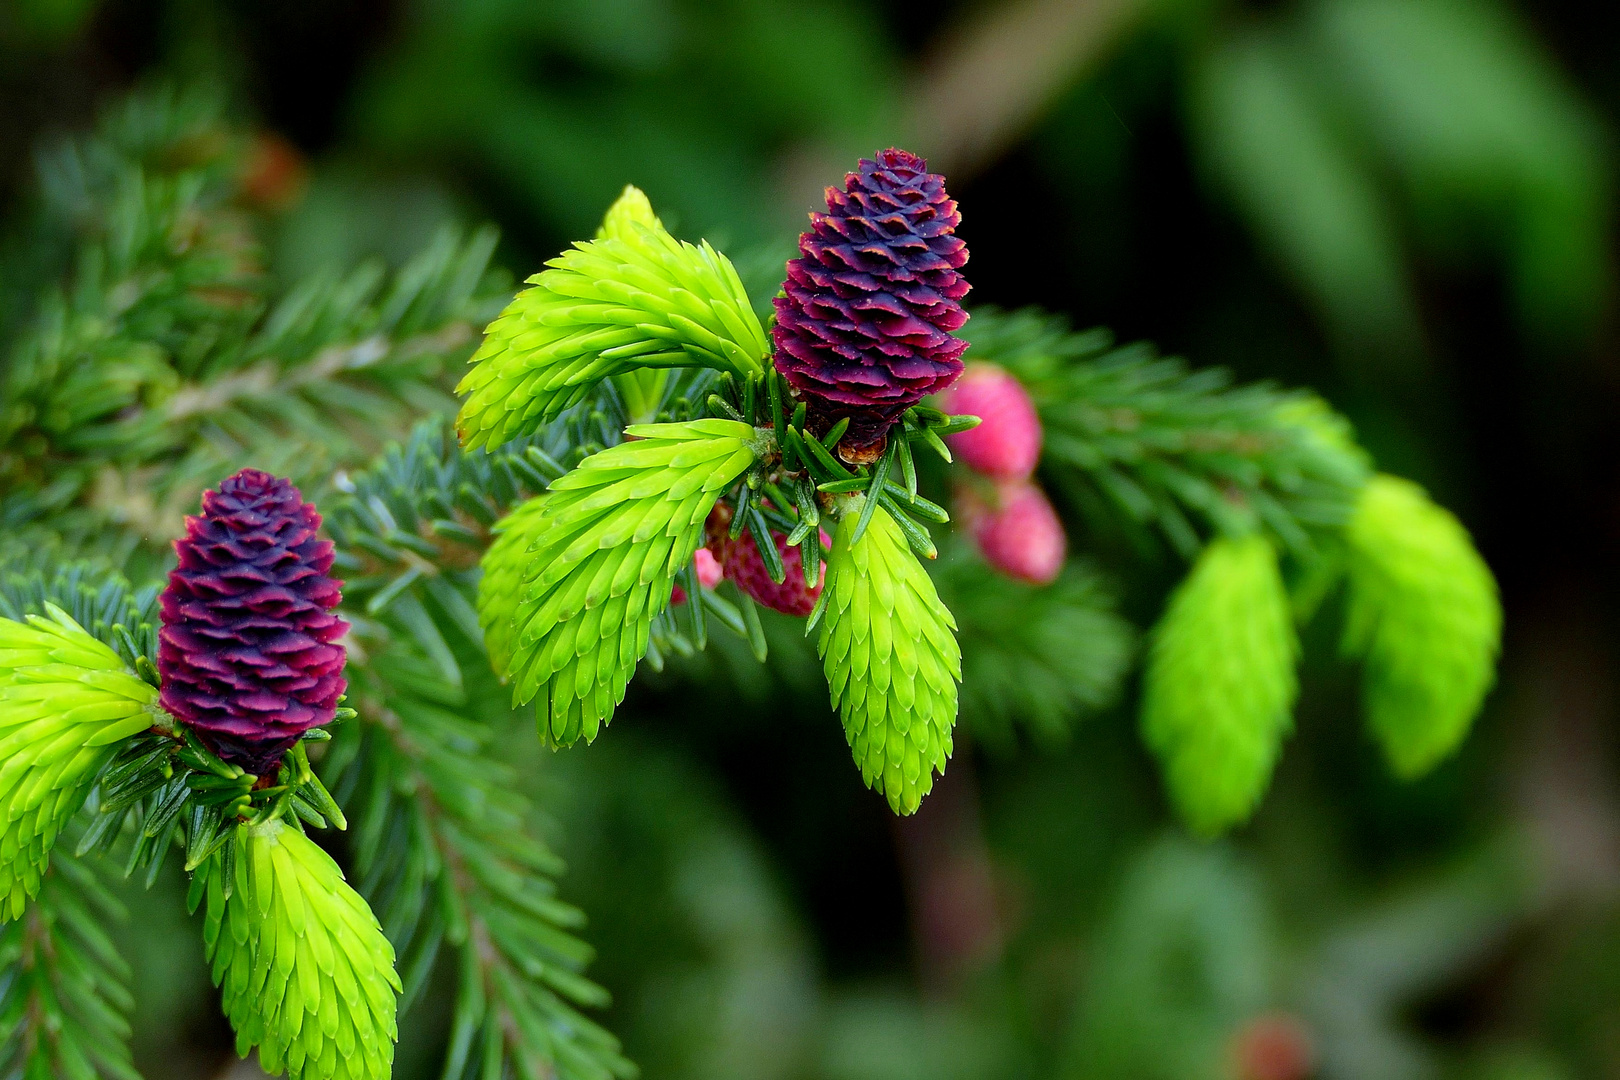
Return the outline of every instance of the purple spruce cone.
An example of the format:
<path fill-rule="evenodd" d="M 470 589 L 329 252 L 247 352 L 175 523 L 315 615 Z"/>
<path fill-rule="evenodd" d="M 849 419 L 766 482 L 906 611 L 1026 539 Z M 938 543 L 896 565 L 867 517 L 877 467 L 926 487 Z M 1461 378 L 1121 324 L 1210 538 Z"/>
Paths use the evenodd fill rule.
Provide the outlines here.
<path fill-rule="evenodd" d="M 340 582 L 327 575 L 333 561 L 332 542 L 316 538 L 322 518 L 289 481 L 246 468 L 202 496 L 203 515 L 186 519 L 186 535 L 174 542 L 179 561 L 162 595 L 158 666 L 162 678 L 161 705 L 223 759 L 259 776 L 269 774 L 305 730 L 330 722 L 344 689 L 345 647 L 337 642 L 349 625 L 330 611 L 340 600 Z"/>
<path fill-rule="evenodd" d="M 827 188 L 828 213 L 811 213 L 812 228 L 800 237 L 800 257 L 789 261 L 783 296 L 776 297 L 775 365 L 826 426 L 847 415 L 851 425 L 843 443 L 857 451 L 877 445 L 905 408 L 951 384 L 960 373 L 966 342 L 952 335 L 969 317 L 959 303 L 971 287 L 959 271 L 969 258 L 964 242 L 952 234 L 960 220 L 956 202 L 946 195 L 943 176 L 927 172 L 925 160 L 904 150 L 888 149 L 846 176 L 844 190 Z"/>

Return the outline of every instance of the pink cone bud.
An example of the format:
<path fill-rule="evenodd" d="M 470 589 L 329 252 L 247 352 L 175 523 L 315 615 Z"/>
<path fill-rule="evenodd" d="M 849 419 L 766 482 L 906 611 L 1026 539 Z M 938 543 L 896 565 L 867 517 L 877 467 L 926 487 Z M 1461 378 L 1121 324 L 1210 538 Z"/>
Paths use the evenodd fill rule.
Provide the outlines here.
<path fill-rule="evenodd" d="M 694 555 L 694 563 L 700 585 L 704 588 L 711 589 L 715 588 L 723 578 L 723 570 L 719 562 L 707 548 L 699 548 Z M 683 587 L 677 584 L 672 587 L 671 605 L 678 605 L 687 601 L 687 594 Z"/>
<path fill-rule="evenodd" d="M 714 589 L 720 583 L 724 575 L 723 568 L 712 552 L 705 548 L 699 548 L 696 552 L 694 558 L 698 579 L 704 588 Z"/>
<path fill-rule="evenodd" d="M 1297 1018 L 1283 1013 L 1274 1013 L 1253 1018 L 1242 1026 L 1233 1037 L 1230 1049 L 1235 1074 L 1241 1080 L 1306 1080 L 1315 1073 L 1315 1052 L 1310 1034 Z"/>
<path fill-rule="evenodd" d="M 996 569 L 1013 578 L 1039 585 L 1049 584 L 1061 573 L 1066 556 L 1066 533 L 1052 506 L 1040 488 L 1026 479 L 1000 483 L 989 500 L 985 502 L 965 487 L 958 498 L 965 508 L 964 514 L 983 557 Z"/>
<path fill-rule="evenodd" d="M 941 408 L 950 413 L 977 415 L 983 420 L 978 427 L 946 437 L 952 452 L 971 468 L 994 479 L 1023 480 L 1032 475 L 1038 461 L 1042 442 L 1042 429 L 1035 407 L 1023 385 L 1003 368 L 986 362 L 970 364 L 957 382 L 941 395 Z"/>
<path fill-rule="evenodd" d="M 726 575 L 740 589 L 762 605 L 787 614 L 806 617 L 811 613 L 820 595 L 826 572 L 826 562 L 822 562 L 817 585 L 806 588 L 802 550 L 799 546 L 787 547 L 785 534 L 772 530 L 771 535 L 780 555 L 785 573 L 784 581 L 779 585 L 771 580 L 752 534 L 745 531 L 737 540 L 727 540 L 723 549 L 722 564 Z M 831 548 L 830 539 L 823 530 L 821 536 L 823 548 Z"/>
<path fill-rule="evenodd" d="M 772 529 L 771 534 L 785 570 L 784 580 L 780 585 L 771 580 L 752 534 L 745 530 L 735 541 L 728 536 L 733 514 L 730 506 L 722 501 L 713 508 L 706 522 L 706 548 L 717 559 L 725 577 L 758 603 L 784 613 L 806 618 L 814 608 L 826 577 L 826 563 L 821 563 L 818 583 L 808 589 L 804 582 L 802 546 L 786 546 L 786 534 Z M 820 537 L 824 551 L 831 548 L 831 539 L 823 528 Z"/>

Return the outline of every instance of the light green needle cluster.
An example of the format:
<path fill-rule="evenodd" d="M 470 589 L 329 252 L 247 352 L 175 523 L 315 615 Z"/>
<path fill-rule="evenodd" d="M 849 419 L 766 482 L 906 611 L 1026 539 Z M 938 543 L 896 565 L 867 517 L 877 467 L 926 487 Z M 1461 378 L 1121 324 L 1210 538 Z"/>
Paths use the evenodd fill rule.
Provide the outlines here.
<path fill-rule="evenodd" d="M 630 423 L 650 422 L 654 419 L 670 374 L 669 369 L 642 367 L 615 375 L 613 381 L 623 403 Z M 596 239 L 610 238 L 631 241 L 635 239 L 638 227 L 646 227 L 658 232 L 665 231 L 661 221 L 656 215 L 646 195 L 635 186 L 627 186 L 619 199 L 610 207 L 596 235 Z"/>
<path fill-rule="evenodd" d="M 1348 601 L 1342 651 L 1364 661 L 1363 704 L 1369 725 L 1396 774 L 1409 779 L 1430 769 L 1460 744 L 1492 683 L 1502 627 L 1502 614 L 1494 578 L 1456 517 L 1431 501 L 1418 484 L 1381 474 L 1367 484 L 1348 529 Z"/>
<path fill-rule="evenodd" d="M 532 431 L 579 401 L 602 379 L 642 367 L 705 366 L 743 376 L 759 371 L 768 350 L 767 338 L 732 263 L 706 243 L 696 246 L 675 240 L 661 225 L 641 193 L 631 187 L 610 212 L 597 239 L 580 243 L 550 262 L 486 330 L 486 336 L 457 392 L 466 397 L 456 424 L 465 447 L 495 446 Z"/>
<path fill-rule="evenodd" d="M 668 605 L 675 575 L 692 559 L 715 501 L 755 460 L 761 437 L 751 425 L 725 419 L 703 419 L 679 423 L 633 426 L 626 430 L 633 439 L 595 454 L 553 483 L 545 504 L 521 530 L 530 542 L 521 548 L 517 539 L 487 553 L 480 605 L 486 624 L 499 620 L 504 601 L 493 595 L 502 582 L 518 580 L 513 627 L 497 632 L 497 641 L 510 642 L 511 658 L 506 670 L 512 680 L 515 705 L 540 697 L 537 707 L 542 738 L 558 746 L 593 740 L 610 718 L 647 646 L 652 622 Z"/>
<path fill-rule="evenodd" d="M 193 911 L 206 896 L 204 939 L 214 982 L 221 987 L 223 1007 L 237 1035 L 237 1051 L 244 1057 L 256 1044 L 262 1068 L 275 1075 L 285 1070 L 296 1080 L 379 1080 L 390 1076 L 397 1032 L 396 1007 L 401 984 L 394 967 L 394 951 L 364 900 L 346 883 L 335 861 L 297 829 L 278 820 L 237 829 L 234 860 L 213 856 L 194 875 L 188 902 Z"/>
<path fill-rule="evenodd" d="M 49 618 L 31 616 L 26 623 L 0 618 L 0 830 L 0 920 L 20 918 L 28 900 L 38 893 L 51 848 L 63 826 L 82 805 L 94 776 L 115 751 L 118 742 L 152 725 L 159 692 L 134 674 L 112 649 L 86 632 L 59 608 L 48 605 Z"/>
<path fill-rule="evenodd" d="M 828 562 L 818 645 L 834 706 L 839 709 L 847 738 L 866 784 L 884 794 L 895 813 L 913 814 L 931 788 L 935 771 L 942 775 L 952 751 L 952 731 L 957 715 L 961 662 L 954 618 L 938 597 L 933 582 L 913 554 L 898 525 L 882 506 L 874 508 L 865 532 L 856 540 L 859 512 L 848 512 L 840 520 Z"/>
<path fill-rule="evenodd" d="M 525 570 L 530 566 L 525 552 L 538 540 L 542 509 L 548 496 L 541 494 L 522 502 L 494 526 L 495 538 L 482 561 L 483 572 L 477 593 L 477 607 L 485 644 L 492 665 L 498 673 L 509 671 L 513 650 L 513 619 L 517 609 Z"/>
<path fill-rule="evenodd" d="M 1144 675 L 1141 723 L 1145 739 L 1162 763 L 1171 797 L 1192 830 L 1211 836 L 1249 817 L 1268 785 L 1284 736 L 1290 731 L 1297 686 L 1295 667 L 1299 646 L 1275 549 L 1263 536 L 1217 537 L 1206 546 L 1187 578 L 1177 587 L 1154 633 Z"/>
<path fill-rule="evenodd" d="M 636 237 L 638 226 L 663 231 L 663 224 L 654 211 L 648 198 L 640 189 L 628 184 L 617 200 L 610 206 L 596 234 L 596 239 L 609 238 L 623 240 L 632 240 Z"/>

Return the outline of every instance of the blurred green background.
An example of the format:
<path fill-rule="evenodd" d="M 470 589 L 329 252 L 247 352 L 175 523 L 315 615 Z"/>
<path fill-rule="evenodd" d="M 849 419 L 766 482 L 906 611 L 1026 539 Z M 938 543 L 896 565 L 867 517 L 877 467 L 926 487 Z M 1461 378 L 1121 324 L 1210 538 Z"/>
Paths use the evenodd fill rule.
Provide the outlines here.
<path fill-rule="evenodd" d="M 1466 521 L 1502 583 L 1508 627 L 1500 685 L 1459 757 L 1416 785 L 1389 779 L 1356 719 L 1353 678 L 1328 640 L 1308 641 L 1298 729 L 1257 820 L 1220 844 L 1195 843 L 1172 822 L 1135 728 L 1133 702 L 1067 719 L 1054 739 L 976 730 L 918 818 L 896 823 L 858 780 L 803 645 L 775 624 L 768 669 L 725 650 L 636 686 L 609 739 L 556 756 L 514 745 L 570 865 L 563 893 L 589 913 L 595 978 L 615 994 L 605 1018 L 650 1080 L 885 1080 L 1025 1077 L 1253 1080 L 1620 1077 L 1620 788 L 1616 772 L 1616 543 L 1620 538 L 1613 133 L 1620 110 L 1620 8 L 1555 0 L 950 0 L 0 0 L 0 210 L 20 217 L 32 196 L 34 147 L 90 124 L 100 103 L 154 81 L 216 88 L 257 132 L 254 196 L 273 209 L 272 266 L 282 280 L 374 255 L 399 262 L 447 222 L 499 224 L 499 261 L 520 277 L 593 227 L 625 182 L 642 186 L 674 231 L 727 249 L 757 297 L 772 293 L 806 212 L 859 156 L 896 142 L 925 154 L 961 203 L 976 303 L 1042 305 L 1247 378 L 1313 385 L 1349 416 L 1383 467 L 1417 478 Z M 148 1078 L 240 1075 L 180 904 L 130 888 L 139 1063 Z M 1181 568 L 1169 553 L 1147 564 L 1079 531 L 1070 540 L 1114 572 L 1128 613 L 1145 624 Z M 426 1010 L 407 1022 L 397 1075 L 430 1076 L 448 1019 Z M 0 278 L 25 281 L 29 268 L 14 250 Z"/>

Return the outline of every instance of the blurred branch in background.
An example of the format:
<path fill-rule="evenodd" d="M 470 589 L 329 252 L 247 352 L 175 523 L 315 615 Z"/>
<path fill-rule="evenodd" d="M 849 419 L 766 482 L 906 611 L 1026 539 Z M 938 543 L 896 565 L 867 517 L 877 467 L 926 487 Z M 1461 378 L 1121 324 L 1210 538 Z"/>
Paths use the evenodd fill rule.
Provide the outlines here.
<path fill-rule="evenodd" d="M 899 113 L 883 139 L 917 148 L 930 161 L 930 169 L 967 181 L 990 167 L 1032 129 L 1058 97 L 1104 59 L 1107 52 L 1150 7 L 1153 0 L 1015 0 L 974 7 L 931 37 L 917 70 L 901 91 Z M 841 182 L 851 148 L 838 141 L 820 140 L 793 144 L 777 163 L 777 201 L 795 221 L 803 206 L 817 204 L 823 187 Z"/>
<path fill-rule="evenodd" d="M 1527 616 L 1518 626 L 1527 643 L 1514 711 L 1521 719 L 1515 748 L 1517 765 L 1510 782 L 1518 810 L 1534 842 L 1538 866 L 1546 876 L 1548 892 L 1561 899 L 1594 903 L 1613 902 L 1620 893 L 1620 793 L 1610 765 L 1614 758 L 1617 703 L 1619 699 L 1601 622 L 1581 601 L 1568 601 Z"/>
<path fill-rule="evenodd" d="M 1324 935 L 1306 960 L 1296 992 L 1304 1012 L 1320 1035 L 1324 1074 L 1343 1080 L 1424 1080 L 1441 1074 L 1442 1062 L 1434 1047 L 1414 1033 L 1409 1018 L 1413 1011 L 1487 961 L 1524 918 L 1539 911 L 1545 897 L 1536 873 L 1526 871 L 1524 838 L 1509 835 L 1464 856 L 1455 866 L 1425 875 L 1424 879 L 1373 903 Z"/>
<path fill-rule="evenodd" d="M 1429 352 L 1416 298 L 1419 256 L 1452 273 L 1483 257 L 1504 262 L 1509 292 L 1521 329 L 1538 350 L 1564 356 L 1589 348 L 1613 300 L 1614 270 L 1609 239 L 1612 169 L 1606 137 L 1590 110 L 1517 18 L 1496 3 L 1463 3 L 1456 0 L 1315 0 L 1217 33 L 1196 51 L 1191 125 L 1205 165 L 1267 250 L 1319 311 L 1348 370 L 1369 376 L 1408 367 Z"/>
<path fill-rule="evenodd" d="M 981 172 L 1019 141 L 1063 91 L 1104 58 L 1106 52 L 1151 5 L 1151 0 L 1013 0 L 979 9 L 938 35 L 906 95 L 906 129 L 917 146 L 928 156 L 932 169 L 966 180 Z"/>
<path fill-rule="evenodd" d="M 983 825 L 976 772 L 965 734 L 959 737 L 951 769 L 940 780 L 918 814 L 894 820 L 895 837 L 908 895 L 920 975 L 925 991 L 940 999 L 960 991 L 963 981 L 1000 962 L 1004 941 L 997 886 Z"/>

